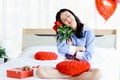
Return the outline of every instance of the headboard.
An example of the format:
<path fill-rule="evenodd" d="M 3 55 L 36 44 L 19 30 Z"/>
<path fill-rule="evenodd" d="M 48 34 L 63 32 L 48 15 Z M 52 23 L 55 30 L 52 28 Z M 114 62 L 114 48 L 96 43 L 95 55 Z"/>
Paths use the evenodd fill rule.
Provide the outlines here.
<path fill-rule="evenodd" d="M 30 29 L 23 29 L 23 36 L 26 34 L 33 34 L 41 36 L 56 36 L 56 32 L 52 29 L 37 29 L 39 28 L 35 29 L 34 28 Z M 93 29 L 96 35 L 115 35 L 115 40 L 114 45 L 115 49 L 118 49 L 118 30 L 116 29 L 111 28 L 113 29 L 109 28 L 110 29 L 102 29 L 98 28 L 94 29 L 96 28 Z M 24 42 L 22 39 L 22 49 L 24 45 L 23 41 Z M 48 39 L 48 41 L 49 41 L 49 40 Z"/>

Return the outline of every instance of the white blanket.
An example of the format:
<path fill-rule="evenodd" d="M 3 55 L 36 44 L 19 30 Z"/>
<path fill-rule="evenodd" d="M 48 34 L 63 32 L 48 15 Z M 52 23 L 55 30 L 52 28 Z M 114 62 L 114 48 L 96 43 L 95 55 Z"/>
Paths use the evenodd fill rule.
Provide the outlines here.
<path fill-rule="evenodd" d="M 6 63 L 0 65 L 0 80 L 17 80 L 19 79 L 12 78 L 8 78 L 6 75 L 6 70 L 18 67 L 21 67 L 26 65 L 33 66 L 38 66 L 36 65 L 45 66 L 50 66 L 55 67 L 57 63 L 58 63 L 64 59 L 64 57 L 63 57 L 58 54 L 56 46 L 34 46 L 23 50 L 23 51 L 18 58 L 13 59 L 9 61 Z M 102 73 L 103 71 L 103 75 L 101 79 L 102 80 L 119 80 L 119 72 L 120 64 L 119 59 L 120 57 L 117 51 L 113 48 L 100 48 L 96 47 L 95 50 L 95 55 L 94 53 L 91 65 L 92 67 L 101 69 Z M 59 56 L 57 60 L 39 61 L 34 59 L 34 54 L 39 51 L 48 51 L 57 52 L 55 53 L 59 55 Z M 21 80 L 43 80 L 41 79 L 40 79 L 36 76 L 35 71 L 34 69 L 34 76 L 32 77 L 26 78 Z M 62 79 L 58 79 L 59 80 L 64 80 Z M 52 80 L 56 80 L 56 79 L 52 79 Z M 46 80 L 48 79 L 43 79 Z"/>

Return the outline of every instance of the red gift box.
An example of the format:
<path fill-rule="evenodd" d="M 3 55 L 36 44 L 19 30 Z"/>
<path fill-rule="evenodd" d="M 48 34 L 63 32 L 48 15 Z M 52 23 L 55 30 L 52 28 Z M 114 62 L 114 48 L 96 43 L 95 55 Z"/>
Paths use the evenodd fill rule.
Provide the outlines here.
<path fill-rule="evenodd" d="M 33 76 L 34 70 L 33 69 L 27 70 L 23 70 L 20 68 L 16 68 L 8 70 L 7 71 L 7 77 L 16 78 L 20 79 L 29 77 Z"/>

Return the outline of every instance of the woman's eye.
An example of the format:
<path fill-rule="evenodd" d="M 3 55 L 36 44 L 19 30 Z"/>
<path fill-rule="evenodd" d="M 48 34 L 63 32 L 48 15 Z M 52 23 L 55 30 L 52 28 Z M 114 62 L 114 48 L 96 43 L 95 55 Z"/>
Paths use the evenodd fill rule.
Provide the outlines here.
<path fill-rule="evenodd" d="M 70 15 L 66 16 L 69 17 L 70 17 Z"/>
<path fill-rule="evenodd" d="M 67 19 L 62 20 L 65 22 L 66 20 Z"/>

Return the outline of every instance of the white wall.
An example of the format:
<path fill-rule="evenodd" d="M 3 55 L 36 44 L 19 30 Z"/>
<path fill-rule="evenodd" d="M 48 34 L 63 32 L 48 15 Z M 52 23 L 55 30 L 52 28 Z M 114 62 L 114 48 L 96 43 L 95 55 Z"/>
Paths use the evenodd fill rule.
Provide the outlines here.
<path fill-rule="evenodd" d="M 70 9 L 77 14 L 81 21 L 91 26 L 92 27 L 111 27 L 109 26 L 115 27 L 119 27 L 120 25 L 120 23 L 117 21 L 120 21 L 120 4 L 117 5 L 117 8 L 113 16 L 106 22 L 105 21 L 98 13 L 96 10 L 95 5 L 95 0 L 58 0 L 0 0 L 0 36 L 0 44 L 5 47 L 6 47 L 8 55 L 11 57 L 15 57 L 19 55 L 21 51 L 21 49 L 22 43 L 21 45 L 22 39 L 22 29 L 25 28 L 52 28 L 53 24 L 54 26 L 55 16 L 57 11 L 62 8 L 66 8 Z"/>

